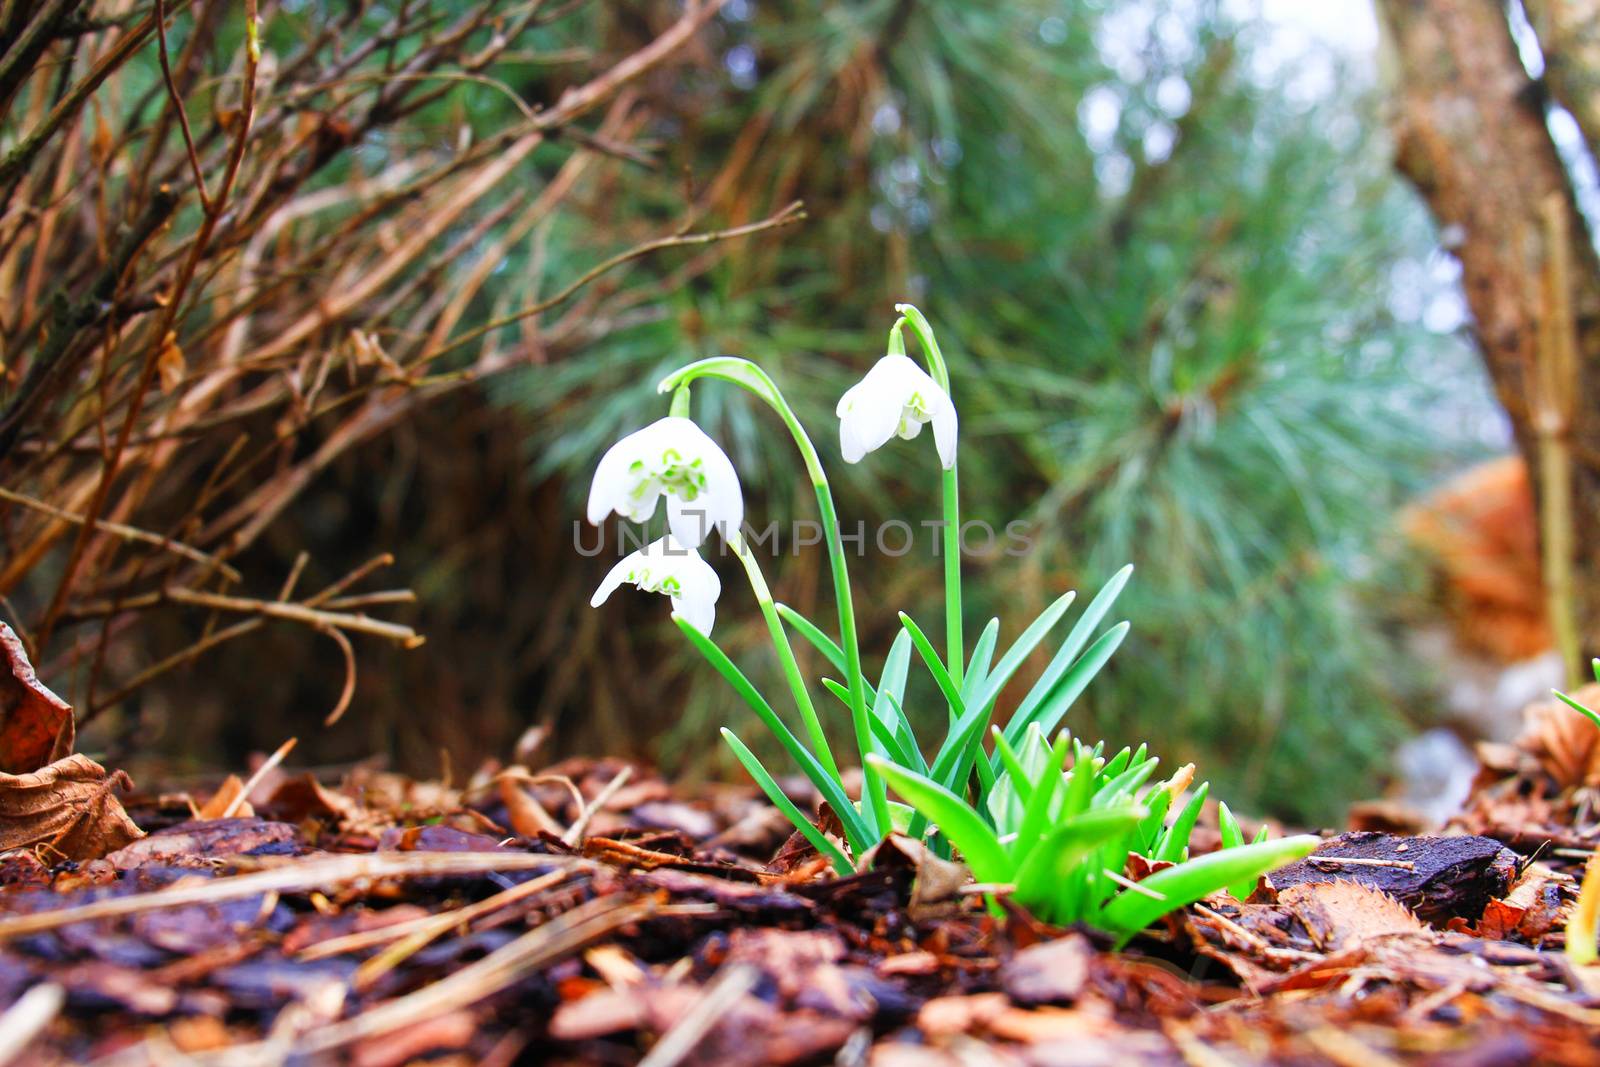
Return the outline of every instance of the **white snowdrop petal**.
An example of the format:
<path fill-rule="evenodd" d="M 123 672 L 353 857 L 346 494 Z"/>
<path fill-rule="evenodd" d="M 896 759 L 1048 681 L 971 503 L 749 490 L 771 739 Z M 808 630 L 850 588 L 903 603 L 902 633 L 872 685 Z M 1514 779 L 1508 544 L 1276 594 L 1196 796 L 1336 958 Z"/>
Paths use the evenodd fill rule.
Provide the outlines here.
<path fill-rule="evenodd" d="M 587 520 L 597 526 L 621 502 L 626 501 L 630 445 L 631 438 L 625 438 L 611 446 L 603 456 L 593 478 L 587 506 Z"/>
<path fill-rule="evenodd" d="M 670 415 L 623 438 L 605 453 L 593 479 L 587 511 L 590 522 L 598 524 L 612 510 L 639 524 L 650 520 L 662 496 L 667 496 L 669 528 L 686 546 L 699 547 L 714 524 L 735 532 L 743 520 L 742 492 L 735 467 L 724 452 L 692 419 Z"/>
<path fill-rule="evenodd" d="M 946 392 L 921 366 L 904 354 L 885 355 L 839 400 L 841 452 L 847 462 L 858 462 L 866 453 L 880 448 L 895 436 L 908 440 L 916 438 L 927 423 L 934 422 L 934 436 L 942 465 L 947 469 L 954 466 L 957 430 L 955 409 Z"/>
<path fill-rule="evenodd" d="M 689 549 L 699 549 L 712 526 L 704 497 L 688 504 L 676 495 L 667 495 L 667 523 L 673 540 Z"/>
<path fill-rule="evenodd" d="M 683 619 L 704 635 L 709 635 L 714 625 L 715 613 L 714 602 L 702 598 L 674 597 L 673 602 L 673 614 Z"/>
<path fill-rule="evenodd" d="M 635 552 L 625 557 L 612 567 L 594 593 L 590 602 L 590 607 L 598 607 L 606 601 L 615 590 L 621 586 L 641 558 L 641 552 Z"/>
<path fill-rule="evenodd" d="M 903 402 L 900 398 L 879 396 L 874 398 L 872 403 L 856 410 L 858 432 L 866 451 L 874 451 L 880 448 L 894 436 L 899 425 Z"/>
<path fill-rule="evenodd" d="M 958 433 L 958 420 L 954 405 L 945 395 L 943 401 L 933 414 L 933 432 L 942 467 L 947 471 L 955 466 L 956 460 Z"/>
<path fill-rule="evenodd" d="M 706 454 L 704 468 L 706 483 L 704 496 L 710 523 L 718 528 L 725 539 L 738 532 L 743 523 L 744 511 L 741 484 L 736 470 L 726 453 L 713 445 L 713 450 Z"/>
<path fill-rule="evenodd" d="M 862 399 L 866 382 L 863 380 L 850 387 L 841 397 L 836 407 L 836 417 L 843 419 L 856 403 Z"/>

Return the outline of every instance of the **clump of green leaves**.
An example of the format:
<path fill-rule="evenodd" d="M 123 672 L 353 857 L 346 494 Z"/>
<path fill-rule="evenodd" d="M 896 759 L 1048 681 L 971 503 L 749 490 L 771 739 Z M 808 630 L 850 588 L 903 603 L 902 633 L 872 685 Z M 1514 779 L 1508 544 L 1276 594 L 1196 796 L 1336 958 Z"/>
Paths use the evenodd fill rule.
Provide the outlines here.
<path fill-rule="evenodd" d="M 1238 897 L 1248 896 L 1260 875 L 1310 853 L 1319 841 L 1312 834 L 1267 841 L 1264 832 L 1247 845 L 1230 813 L 1224 816 L 1224 849 L 1201 857 L 1189 859 L 1188 841 L 1209 790 L 1203 783 L 1169 824 L 1166 819 L 1172 804 L 1183 797 L 1185 774 L 1153 785 L 1150 780 L 1159 762 L 1144 746 L 1105 758 L 1101 742 L 1090 748 L 1063 731 L 1052 746 L 1037 723 L 1028 726 L 1019 749 L 997 728 L 993 731 L 996 755 L 1004 769 L 982 811 L 930 777 L 873 757 L 889 785 L 958 849 L 980 883 L 1011 886 L 1011 898 L 1041 919 L 1058 924 L 1084 922 L 1126 941 L 1161 916 L 1225 888 Z M 1159 868 L 1137 883 L 1127 876 L 1129 859 L 1137 854 Z"/>

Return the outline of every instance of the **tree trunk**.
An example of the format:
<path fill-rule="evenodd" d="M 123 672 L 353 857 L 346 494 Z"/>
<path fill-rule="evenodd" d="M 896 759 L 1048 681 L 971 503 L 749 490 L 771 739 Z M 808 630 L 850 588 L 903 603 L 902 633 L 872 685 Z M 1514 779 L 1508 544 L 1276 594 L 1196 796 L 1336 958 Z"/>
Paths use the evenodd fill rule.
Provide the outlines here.
<path fill-rule="evenodd" d="M 1576 622 L 1576 639 L 1587 653 L 1600 647 L 1600 326 L 1600 266 L 1545 120 L 1545 87 L 1531 80 L 1520 62 L 1503 5 L 1491 0 L 1379 0 L 1394 74 L 1392 124 L 1397 146 L 1397 167 L 1423 195 L 1439 225 L 1444 245 L 1460 258 L 1473 328 L 1496 391 L 1509 416 L 1541 504 L 1546 577 L 1555 613 Z M 1582 84 L 1568 70 L 1569 85 Z M 1563 618 L 1551 620 L 1561 633 Z"/>
<path fill-rule="evenodd" d="M 1574 116 L 1591 151 L 1600 149 L 1600 0 L 1524 0 L 1524 6 L 1538 38 L 1545 61 L 1544 78 L 1556 100 Z"/>

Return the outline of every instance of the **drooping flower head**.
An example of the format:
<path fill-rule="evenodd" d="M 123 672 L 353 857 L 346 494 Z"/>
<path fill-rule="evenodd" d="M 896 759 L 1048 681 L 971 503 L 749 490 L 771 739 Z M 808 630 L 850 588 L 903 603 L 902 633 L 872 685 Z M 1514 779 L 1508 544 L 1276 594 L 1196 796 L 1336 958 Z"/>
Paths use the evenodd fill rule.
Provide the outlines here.
<path fill-rule="evenodd" d="M 666 495 L 668 526 L 674 540 L 689 549 L 699 548 L 712 528 L 717 528 L 725 538 L 737 533 L 743 519 L 743 500 L 738 476 L 727 454 L 696 424 L 686 417 L 668 416 L 624 438 L 612 446 L 602 458 L 593 479 L 587 510 L 589 523 L 598 524 L 613 511 L 641 524 L 654 514 L 659 498 Z"/>
<path fill-rule="evenodd" d="M 599 607 L 622 583 L 629 583 L 644 591 L 663 594 L 671 599 L 673 614 L 682 618 L 704 634 L 709 634 L 714 623 L 716 602 L 721 592 L 720 580 L 712 567 L 693 550 L 685 547 L 668 534 L 623 558 L 608 573 L 591 599 L 591 607 Z"/>
<path fill-rule="evenodd" d="M 850 388 L 839 401 L 836 412 L 840 420 L 841 451 L 846 462 L 856 463 L 867 453 L 878 449 L 896 435 L 907 440 L 915 438 L 926 423 L 932 422 L 937 450 L 944 469 L 953 468 L 956 459 L 957 415 L 949 396 L 929 374 L 904 354 L 889 354 L 880 359 L 861 381 Z"/>

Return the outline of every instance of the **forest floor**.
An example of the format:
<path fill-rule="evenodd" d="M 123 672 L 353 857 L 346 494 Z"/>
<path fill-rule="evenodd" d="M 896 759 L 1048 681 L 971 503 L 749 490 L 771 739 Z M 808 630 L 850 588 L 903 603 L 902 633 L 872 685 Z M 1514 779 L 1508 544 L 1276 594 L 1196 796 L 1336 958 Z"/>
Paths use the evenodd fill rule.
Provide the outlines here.
<path fill-rule="evenodd" d="M 1043 928 L 1016 909 L 997 920 L 967 888 L 964 869 L 891 837 L 856 876 L 838 878 L 752 789 L 682 790 L 622 760 L 569 761 L 534 772 L 489 768 L 463 788 L 358 768 L 331 781 L 269 765 L 248 784 L 232 777 L 205 794 L 132 792 L 124 805 L 144 834 L 95 860 L 53 863 L 41 848 L 11 850 L 0 863 L 0 1062 L 198 1063 L 511 1064 L 954 1064 L 1520 1063 L 1587 1064 L 1600 1059 L 1600 987 L 1559 951 L 1582 859 L 1594 845 L 1586 792 L 1559 789 L 1564 770 L 1538 742 L 1488 751 L 1478 790 L 1445 837 L 1369 831 L 1342 834 L 1241 903 L 1223 894 L 1169 919 L 1118 953 L 1092 931 Z M 1358 821 L 1400 832 L 1402 815 L 1374 806 Z"/>

